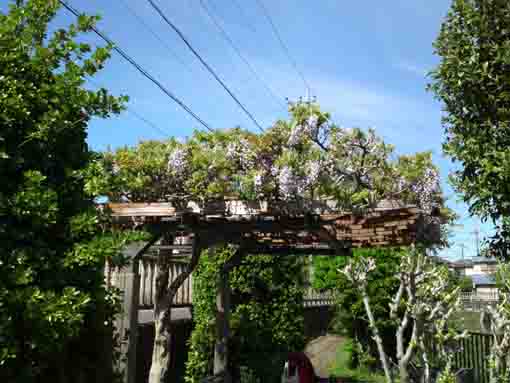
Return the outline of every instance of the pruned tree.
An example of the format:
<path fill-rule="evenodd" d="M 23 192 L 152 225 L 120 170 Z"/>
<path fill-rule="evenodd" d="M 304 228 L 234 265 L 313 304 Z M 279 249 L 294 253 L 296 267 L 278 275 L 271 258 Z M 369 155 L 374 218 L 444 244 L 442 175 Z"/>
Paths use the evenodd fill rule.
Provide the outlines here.
<path fill-rule="evenodd" d="M 335 316 L 332 322 L 332 330 L 359 341 L 365 350 L 369 352 L 375 364 L 379 360 L 377 346 L 370 335 L 372 331 L 365 325 L 368 321 L 362 298 L 356 285 L 352 284 L 344 274 L 336 272 L 339 268 L 343 268 L 349 261 L 349 257 L 341 256 L 334 257 L 328 256 L 313 257 L 313 285 L 315 289 L 332 292 L 335 299 Z M 352 257 L 356 258 L 371 257 L 375 259 L 377 268 L 367 276 L 367 292 L 370 297 L 371 309 L 378 325 L 380 335 L 383 341 L 384 347 L 390 358 L 394 358 L 396 350 L 395 337 L 395 323 L 390 317 L 389 303 L 396 292 L 399 284 L 398 280 L 395 276 L 399 269 L 400 258 L 407 250 L 398 248 L 373 248 L 369 249 L 353 249 Z M 351 356 L 351 363 L 356 367 L 360 361 L 358 353 L 354 352 Z"/>
<path fill-rule="evenodd" d="M 396 337 L 397 348 L 396 363 L 399 373 L 399 381 L 403 383 L 414 381 L 430 382 L 432 378 L 431 367 L 440 368 L 448 372 L 451 367 L 451 352 L 458 339 L 464 335 L 448 329 L 447 323 L 452 314 L 459 308 L 459 289 L 451 286 L 448 271 L 442 267 L 431 265 L 424 252 L 412 249 L 402 259 L 398 276 L 399 288 L 390 305 L 391 317 L 397 322 Z M 390 360 L 380 338 L 377 324 L 371 310 L 370 298 L 367 293 L 366 282 L 368 274 L 376 268 L 375 260 L 369 258 L 352 262 L 339 271 L 348 277 L 353 284 L 357 285 L 362 296 L 374 338 L 378 346 L 382 366 L 388 382 L 393 382 L 394 378 L 391 372 Z M 405 336 L 407 332 L 411 333 L 409 341 Z M 431 345 L 434 341 L 436 344 L 433 351 Z M 430 358 L 435 350 L 436 357 Z M 420 363 L 416 369 L 416 361 Z"/>
<path fill-rule="evenodd" d="M 499 288 L 500 301 L 495 307 L 489 306 L 483 316 L 485 319 L 484 323 L 491 334 L 493 338 L 489 360 L 490 378 L 490 383 L 498 383 L 507 382 L 510 378 L 510 284 L 510 264 L 500 263 L 496 272 Z"/>

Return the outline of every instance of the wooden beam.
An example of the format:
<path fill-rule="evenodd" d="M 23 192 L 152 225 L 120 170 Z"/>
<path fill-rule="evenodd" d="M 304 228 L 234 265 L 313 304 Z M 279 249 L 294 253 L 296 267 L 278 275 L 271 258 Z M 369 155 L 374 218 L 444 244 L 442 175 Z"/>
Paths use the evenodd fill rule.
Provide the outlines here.
<path fill-rule="evenodd" d="M 339 249 L 350 247 L 384 247 L 407 245 L 417 242 L 432 242 L 438 243 L 440 239 L 439 230 L 434 228 L 440 226 L 440 219 L 430 220 L 416 207 L 397 204 L 388 204 L 381 208 L 368 210 L 362 213 L 336 212 L 332 210 L 322 214 L 297 213 L 293 214 L 267 209 L 247 209 L 251 214 L 237 214 L 245 210 L 237 208 L 244 202 L 237 201 L 240 205 L 236 207 L 233 201 L 227 201 L 225 206 L 235 207 L 215 214 L 209 214 L 207 210 L 202 210 L 197 207 L 177 210 L 168 204 L 110 204 L 115 220 L 122 226 L 129 226 L 131 221 L 137 219 L 143 221 L 144 225 L 175 232 L 184 231 L 191 233 L 200 233 L 203 238 L 210 238 L 211 244 L 222 241 L 240 243 L 245 235 L 260 235 L 280 236 L 285 238 L 297 237 L 289 243 L 300 242 L 304 244 L 312 237 L 318 235 L 333 247 Z M 297 238 L 298 233 L 308 232 L 308 236 Z"/>
<path fill-rule="evenodd" d="M 229 369 L 228 363 L 229 359 L 230 319 L 231 301 L 231 293 L 229 281 L 229 272 L 228 268 L 223 268 L 219 274 L 218 279 L 218 287 L 216 303 L 217 310 L 216 313 L 216 340 L 214 352 L 214 375 L 223 374 L 223 383 L 232 383 L 232 378 Z"/>
<path fill-rule="evenodd" d="M 135 383 L 136 371 L 138 316 L 140 280 L 138 269 L 138 259 L 150 246 L 153 241 L 141 243 L 133 243 L 122 250 L 123 254 L 129 261 L 128 265 L 114 272 L 112 277 L 114 286 L 123 290 L 122 303 L 122 310 L 115 320 L 115 327 L 120 336 L 121 342 L 120 352 L 122 356 L 119 360 L 120 365 L 120 369 L 123 373 L 122 380 L 125 383 Z"/>

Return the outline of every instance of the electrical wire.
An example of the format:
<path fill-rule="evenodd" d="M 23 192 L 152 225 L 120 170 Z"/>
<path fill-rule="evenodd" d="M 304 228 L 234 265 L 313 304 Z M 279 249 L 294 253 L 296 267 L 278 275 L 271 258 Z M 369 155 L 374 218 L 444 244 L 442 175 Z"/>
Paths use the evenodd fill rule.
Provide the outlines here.
<path fill-rule="evenodd" d="M 186 64 L 177 54 L 166 42 L 163 38 L 158 35 L 155 31 L 143 18 L 143 17 L 138 14 L 134 8 L 132 8 L 126 0 L 121 0 L 121 2 L 131 15 L 155 38 L 163 45 L 173 58 L 189 71 L 192 73 L 192 69 L 191 69 L 190 65 Z"/>
<path fill-rule="evenodd" d="M 132 114 L 134 117 L 143 122 L 150 127 L 161 134 L 166 137 L 171 137 L 171 135 L 170 135 L 162 129 L 160 128 L 151 121 L 146 118 L 131 107 L 127 108 L 128 113 Z"/>
<path fill-rule="evenodd" d="M 146 118 L 141 114 L 135 110 L 132 106 L 128 106 L 127 105 L 126 110 L 129 114 L 131 114 L 139 120 L 143 122 L 154 130 L 158 132 L 160 134 L 166 137 L 171 137 L 171 135 L 167 132 L 160 128 L 154 123 Z M 87 81 L 89 82 L 97 88 L 99 89 L 103 88 L 105 89 L 107 88 L 103 86 L 90 77 L 87 77 Z"/>
<path fill-rule="evenodd" d="M 216 73 L 207 63 L 193 47 L 186 37 L 183 34 L 169 19 L 159 7 L 155 3 L 153 0 L 147 0 L 153 8 L 161 17 L 166 23 L 169 26 L 173 29 L 186 45 L 195 56 L 230 96 L 245 113 L 258 128 L 263 132 L 264 130 L 262 127 L 254 117 L 248 110 L 239 100 L 234 94 Z"/>
<path fill-rule="evenodd" d="M 238 0 L 232 0 L 232 1 L 236 6 L 238 8 L 239 12 L 244 19 L 248 21 L 249 19 Z M 244 25 L 248 25 L 248 27 L 252 32 L 257 33 L 256 28 L 251 24 L 247 23 Z"/>
<path fill-rule="evenodd" d="M 296 62 L 290 53 L 290 51 L 284 41 L 279 32 L 268 11 L 268 10 L 264 4 L 263 0 L 256 0 L 262 10 L 265 17 L 271 26 L 272 30 L 280 44 L 283 50 L 287 57 L 299 76 L 302 80 L 310 95 L 311 91 L 311 88 L 304 75 L 299 68 Z"/>
<path fill-rule="evenodd" d="M 209 125 L 196 114 L 183 102 L 164 86 L 148 72 L 144 69 L 132 58 L 119 47 L 108 37 L 103 33 L 94 27 L 90 28 L 94 32 L 107 43 L 113 47 L 111 48 L 137 69 L 142 75 L 148 79 L 189 114 L 198 122 L 208 130 L 212 132 L 214 130 Z M 63 0 L 58 1 L 70 12 L 77 17 L 79 17 L 80 13 L 66 2 Z"/>
<path fill-rule="evenodd" d="M 230 37 L 226 31 L 221 25 L 218 20 L 207 6 L 204 0 L 200 0 L 201 7 L 202 7 L 208 16 L 219 31 L 223 38 L 231 47 L 237 54 L 240 58 L 246 65 L 256 79 L 261 82 L 264 87 L 269 94 L 282 106 L 286 109 L 287 105 L 282 101 L 283 99 L 282 97 L 277 95 L 267 82 L 261 77 L 251 63 L 244 56 L 241 51 Z"/>

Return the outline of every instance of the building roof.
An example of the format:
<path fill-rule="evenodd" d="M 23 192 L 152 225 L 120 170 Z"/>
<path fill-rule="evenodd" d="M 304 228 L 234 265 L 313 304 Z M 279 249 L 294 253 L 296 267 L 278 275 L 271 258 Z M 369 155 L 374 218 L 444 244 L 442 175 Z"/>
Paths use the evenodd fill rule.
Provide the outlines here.
<path fill-rule="evenodd" d="M 493 275 L 487 274 L 475 274 L 468 276 L 472 279 L 475 286 L 480 286 L 484 285 L 485 286 L 494 286 L 496 285 L 496 281 Z"/>
<path fill-rule="evenodd" d="M 444 264 L 450 267 L 453 263 L 448 260 L 435 255 L 433 255 L 429 257 L 432 262 L 439 264 Z"/>
<path fill-rule="evenodd" d="M 471 267 L 473 266 L 473 263 L 471 259 L 464 259 L 460 260 L 456 260 L 450 263 L 453 268 L 457 268 L 461 269 Z"/>
<path fill-rule="evenodd" d="M 474 264 L 484 264 L 482 263 L 491 264 L 496 264 L 497 262 L 497 261 L 494 257 L 490 257 L 476 256 L 478 257 L 474 257 L 471 259 Z"/>
<path fill-rule="evenodd" d="M 477 257 L 473 257 L 468 259 L 458 260 L 451 262 L 451 266 L 455 268 L 462 268 L 471 267 L 475 264 L 495 264 L 498 262 L 496 258 L 492 257 L 488 257 L 478 256 Z"/>

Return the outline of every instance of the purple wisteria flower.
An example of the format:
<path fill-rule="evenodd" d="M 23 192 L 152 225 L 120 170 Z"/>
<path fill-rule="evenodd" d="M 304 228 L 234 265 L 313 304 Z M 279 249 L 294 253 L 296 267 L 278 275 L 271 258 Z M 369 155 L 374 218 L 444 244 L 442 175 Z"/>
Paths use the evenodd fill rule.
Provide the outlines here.
<path fill-rule="evenodd" d="M 238 162 L 241 166 L 245 170 L 254 168 L 256 163 L 255 158 L 255 153 L 249 141 L 244 138 L 240 138 L 239 141 L 233 142 L 228 143 L 226 150 L 226 158 L 232 161 Z"/>
<path fill-rule="evenodd" d="M 168 163 L 168 170 L 176 174 L 183 174 L 186 170 L 188 164 L 187 161 L 187 151 L 181 148 L 175 148 L 169 156 Z"/>
<path fill-rule="evenodd" d="M 254 188 L 257 195 L 261 193 L 263 184 L 263 176 L 261 173 L 257 173 L 259 174 L 256 174 L 253 181 L 254 181 Z"/>
<path fill-rule="evenodd" d="M 280 193 L 284 200 L 289 200 L 292 196 L 296 194 L 298 185 L 296 181 L 296 177 L 295 177 L 291 168 L 287 166 L 281 167 L 277 176 Z"/>

